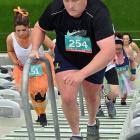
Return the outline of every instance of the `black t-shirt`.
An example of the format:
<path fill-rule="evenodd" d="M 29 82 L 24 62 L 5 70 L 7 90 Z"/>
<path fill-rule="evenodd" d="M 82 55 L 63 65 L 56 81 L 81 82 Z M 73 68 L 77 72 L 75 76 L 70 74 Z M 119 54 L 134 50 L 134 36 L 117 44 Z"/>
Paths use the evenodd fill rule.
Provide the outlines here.
<path fill-rule="evenodd" d="M 63 57 L 71 63 L 80 68 L 81 68 L 88 64 L 93 58 L 100 50 L 96 42 L 110 36 L 114 34 L 112 24 L 108 10 L 104 4 L 101 1 L 97 0 L 87 0 L 88 2 L 86 8 L 80 18 L 75 18 L 69 15 L 64 7 L 63 2 L 62 0 L 56 0 L 49 4 L 47 8 L 42 15 L 39 20 L 39 24 L 42 29 L 47 30 L 55 30 L 56 34 L 56 46 Z M 92 52 L 76 51 L 69 51 L 65 49 L 66 44 L 66 35 L 75 36 L 79 36 L 85 38 L 89 38 L 90 40 L 91 48 Z M 79 41 L 75 40 L 71 42 L 71 46 L 76 43 L 78 43 L 75 45 L 79 45 Z M 82 41 L 81 40 L 80 44 L 84 44 L 86 42 Z"/>

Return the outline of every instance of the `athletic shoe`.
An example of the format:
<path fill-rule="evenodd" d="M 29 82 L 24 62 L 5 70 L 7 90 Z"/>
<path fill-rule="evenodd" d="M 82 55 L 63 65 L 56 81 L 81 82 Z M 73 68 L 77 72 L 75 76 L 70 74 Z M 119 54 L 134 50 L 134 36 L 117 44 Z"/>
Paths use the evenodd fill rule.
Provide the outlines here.
<path fill-rule="evenodd" d="M 40 124 L 42 127 L 47 126 L 47 121 L 46 114 L 40 114 L 40 119 L 39 117 Z"/>
<path fill-rule="evenodd" d="M 126 102 L 125 101 L 121 101 L 121 105 L 126 105 Z"/>
<path fill-rule="evenodd" d="M 38 116 L 37 120 L 35 120 L 37 123 L 40 122 L 40 117 Z"/>
<path fill-rule="evenodd" d="M 93 126 L 87 126 L 87 136 L 86 140 L 99 140 L 99 121 L 100 120 L 96 119 L 96 124 Z"/>
<path fill-rule="evenodd" d="M 83 137 L 77 136 L 73 136 L 69 139 L 72 140 L 83 140 Z"/>
<path fill-rule="evenodd" d="M 96 117 L 105 117 L 104 113 L 102 109 L 103 108 L 99 108 L 98 113 L 97 111 Z"/>
<path fill-rule="evenodd" d="M 114 105 L 116 102 L 116 97 L 113 101 Z"/>
<path fill-rule="evenodd" d="M 111 100 L 105 99 L 107 100 L 105 100 L 108 111 L 108 113 L 109 117 L 114 118 L 116 115 L 116 110 L 114 104 Z"/>

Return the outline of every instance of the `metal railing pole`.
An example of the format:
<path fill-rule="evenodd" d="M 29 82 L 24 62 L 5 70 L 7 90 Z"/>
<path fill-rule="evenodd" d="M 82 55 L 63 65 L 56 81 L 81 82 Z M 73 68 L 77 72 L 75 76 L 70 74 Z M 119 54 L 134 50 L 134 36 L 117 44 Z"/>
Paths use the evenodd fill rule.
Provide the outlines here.
<path fill-rule="evenodd" d="M 82 86 L 80 86 L 79 91 L 79 100 L 81 113 L 81 116 L 85 116 L 84 106 L 83 97 L 83 91 Z"/>
<path fill-rule="evenodd" d="M 54 87 L 52 75 L 51 68 L 49 61 L 45 58 L 40 58 L 40 60 L 45 62 L 47 69 L 46 73 L 47 72 L 48 79 L 49 91 L 50 93 L 49 94 L 51 102 L 51 106 L 53 117 L 54 127 L 56 140 L 60 140 L 60 133 L 59 128 L 58 117 L 56 104 L 56 100 L 55 96 Z"/>
<path fill-rule="evenodd" d="M 30 109 L 29 101 L 28 90 L 28 83 L 29 75 L 28 76 L 29 71 L 31 62 L 32 64 L 33 58 L 31 58 L 27 60 L 24 67 L 23 72 L 22 81 L 22 85 L 21 94 L 23 107 L 25 118 L 27 128 L 29 140 L 35 140 L 35 135 L 33 125 L 32 117 Z"/>
<path fill-rule="evenodd" d="M 26 123 L 28 132 L 29 140 L 35 140 L 35 136 L 32 120 L 30 108 L 29 102 L 28 91 L 28 81 L 29 75 L 28 75 L 31 63 L 33 62 L 33 58 L 30 58 L 26 61 L 23 72 L 22 85 L 22 95 L 21 93 L 23 106 L 25 117 Z M 45 58 L 41 57 L 37 60 L 43 61 L 46 65 L 47 69 L 46 70 L 48 78 L 48 82 L 50 95 L 51 103 L 51 107 L 53 116 L 54 128 L 56 140 L 60 140 L 60 135 L 58 119 L 56 103 L 54 90 L 53 77 L 52 79 L 51 67 L 49 61 Z"/>

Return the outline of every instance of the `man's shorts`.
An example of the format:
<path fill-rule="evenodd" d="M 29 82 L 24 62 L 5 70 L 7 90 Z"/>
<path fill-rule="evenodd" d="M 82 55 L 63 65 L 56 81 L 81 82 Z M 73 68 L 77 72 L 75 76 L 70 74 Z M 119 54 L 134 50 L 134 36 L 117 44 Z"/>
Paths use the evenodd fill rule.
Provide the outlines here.
<path fill-rule="evenodd" d="M 56 47 L 55 50 L 55 59 L 54 63 L 55 67 L 55 73 L 56 73 L 68 70 L 79 70 L 78 67 L 77 67 L 73 64 L 72 64 L 65 59 L 60 53 Z M 100 71 L 90 76 L 85 79 L 86 80 L 89 82 L 96 84 L 102 84 L 103 82 L 103 80 L 105 72 L 105 68 Z"/>
<path fill-rule="evenodd" d="M 106 72 L 105 73 L 105 77 L 107 81 L 108 84 L 115 85 L 119 85 L 117 72 L 114 66 L 113 68 L 112 68 Z"/>

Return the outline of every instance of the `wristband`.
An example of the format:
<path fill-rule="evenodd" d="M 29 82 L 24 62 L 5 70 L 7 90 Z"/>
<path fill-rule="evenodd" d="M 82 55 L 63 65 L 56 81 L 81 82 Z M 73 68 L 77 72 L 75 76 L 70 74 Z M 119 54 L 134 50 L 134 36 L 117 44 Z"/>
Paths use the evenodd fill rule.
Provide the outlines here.
<path fill-rule="evenodd" d="M 132 67 L 131 72 L 131 74 L 136 74 L 136 69 L 135 68 L 133 69 Z"/>

